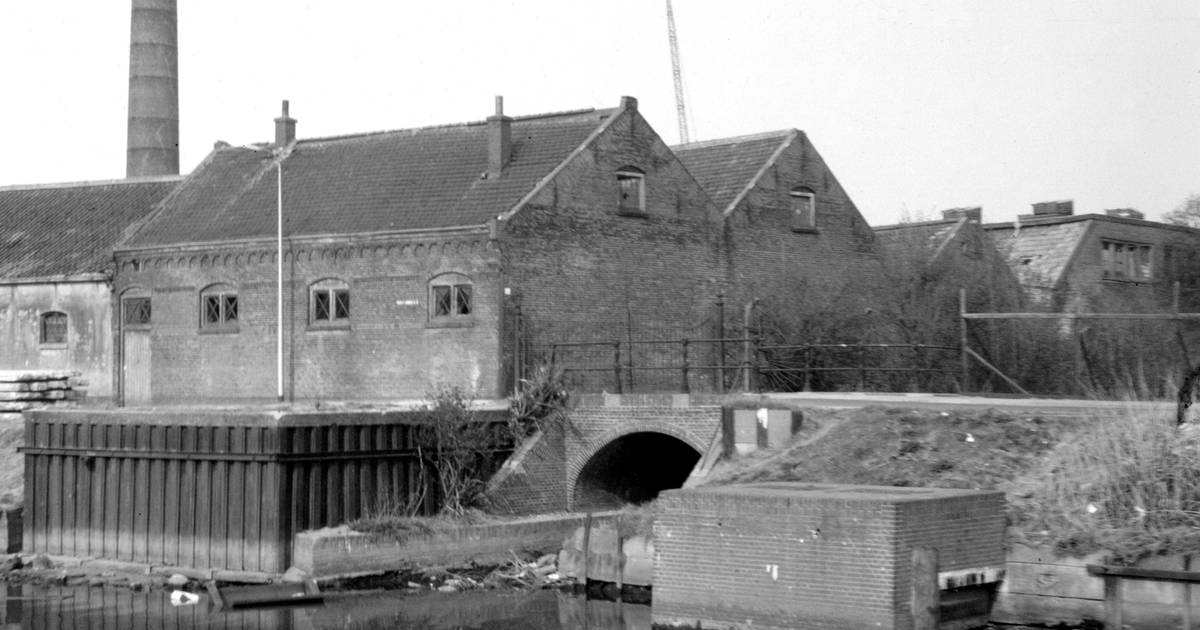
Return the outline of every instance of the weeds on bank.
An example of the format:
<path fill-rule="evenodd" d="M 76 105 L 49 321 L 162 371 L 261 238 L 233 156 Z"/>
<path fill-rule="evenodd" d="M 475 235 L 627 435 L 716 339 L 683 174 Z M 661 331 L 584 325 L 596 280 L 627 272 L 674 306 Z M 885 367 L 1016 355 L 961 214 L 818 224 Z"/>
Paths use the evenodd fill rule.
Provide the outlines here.
<path fill-rule="evenodd" d="M 1147 555 L 1193 552 L 1200 547 L 1200 426 L 1186 424 L 1177 429 L 1172 418 L 1130 409 L 1120 413 L 1100 415 L 1058 444 L 1035 470 L 1013 481 L 1008 489 L 1010 522 L 1031 542 L 1049 543 L 1060 553 L 1076 555 L 1103 550 L 1115 561 L 1129 563 Z"/>

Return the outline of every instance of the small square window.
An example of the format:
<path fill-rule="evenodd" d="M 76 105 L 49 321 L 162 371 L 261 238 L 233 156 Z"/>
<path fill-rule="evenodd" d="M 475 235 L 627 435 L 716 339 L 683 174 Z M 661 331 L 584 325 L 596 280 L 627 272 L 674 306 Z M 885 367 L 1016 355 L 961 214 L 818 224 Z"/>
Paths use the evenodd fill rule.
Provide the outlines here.
<path fill-rule="evenodd" d="M 815 201 L 815 193 L 807 187 L 800 187 L 792 190 L 790 194 L 793 219 L 792 230 L 802 232 L 811 232 L 816 231 L 817 227 Z"/>
<path fill-rule="evenodd" d="M 237 295 L 233 288 L 226 285 L 215 285 L 202 292 L 201 299 L 201 330 L 236 332 L 239 312 Z"/>
<path fill-rule="evenodd" d="M 1101 256 L 1102 278 L 1112 280 L 1141 281 L 1147 281 L 1152 279 L 1151 259 L 1151 249 L 1149 245 L 1108 240 L 1101 240 Z"/>
<path fill-rule="evenodd" d="M 350 291 L 341 281 L 323 281 L 310 290 L 310 324 L 327 326 L 331 325 L 344 326 L 348 324 L 350 319 Z"/>
<path fill-rule="evenodd" d="M 149 325 L 151 321 L 151 301 L 149 297 L 134 297 L 132 298 L 126 298 L 122 301 L 123 319 L 125 325 L 130 326 L 142 326 Z"/>
<path fill-rule="evenodd" d="M 618 170 L 617 179 L 619 191 L 619 200 L 618 209 L 620 213 L 638 215 L 645 214 L 645 174 L 637 169 L 629 167 Z"/>
<path fill-rule="evenodd" d="M 68 317 L 66 313 L 60 312 L 48 312 L 40 316 L 40 342 L 43 344 L 63 344 L 67 343 L 68 324 Z"/>
<path fill-rule="evenodd" d="M 470 319 L 473 313 L 473 286 L 468 283 L 455 283 L 457 284 L 435 285 L 431 287 L 432 310 L 431 314 L 433 319 L 445 321 L 455 319 Z"/>

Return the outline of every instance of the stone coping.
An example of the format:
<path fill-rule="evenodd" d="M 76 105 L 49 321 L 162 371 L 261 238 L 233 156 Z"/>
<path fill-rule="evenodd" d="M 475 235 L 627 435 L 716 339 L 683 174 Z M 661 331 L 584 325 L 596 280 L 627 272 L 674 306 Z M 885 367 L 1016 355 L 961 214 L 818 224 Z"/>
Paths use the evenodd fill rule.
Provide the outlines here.
<path fill-rule="evenodd" d="M 24 412 L 28 419 L 44 423 L 84 423 L 108 425 L 233 426 L 263 426 L 276 427 L 393 424 L 414 417 L 418 410 L 394 408 L 364 409 L 358 408 L 310 410 L 197 407 L 163 407 L 159 408 L 113 408 L 109 409 L 85 408 L 39 409 Z M 498 420 L 508 418 L 506 409 L 479 409 L 481 419 Z"/>

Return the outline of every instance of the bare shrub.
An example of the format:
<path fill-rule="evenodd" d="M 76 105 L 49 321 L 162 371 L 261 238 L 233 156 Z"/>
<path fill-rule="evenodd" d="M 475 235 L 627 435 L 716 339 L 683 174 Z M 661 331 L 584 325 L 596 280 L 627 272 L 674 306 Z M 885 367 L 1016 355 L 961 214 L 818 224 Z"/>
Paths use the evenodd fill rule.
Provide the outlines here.
<path fill-rule="evenodd" d="M 1081 554 L 1099 550 L 1107 551 L 1116 562 L 1130 562 L 1148 555 L 1194 550 L 1200 542 L 1200 431 L 1189 424 L 1177 431 L 1171 418 L 1132 409 L 1096 417 L 1074 436 L 1061 442 L 1046 458 L 1043 465 L 1028 476 L 1015 482 L 1010 491 L 1010 521 L 1034 541 L 1049 542 L 1061 552 Z"/>

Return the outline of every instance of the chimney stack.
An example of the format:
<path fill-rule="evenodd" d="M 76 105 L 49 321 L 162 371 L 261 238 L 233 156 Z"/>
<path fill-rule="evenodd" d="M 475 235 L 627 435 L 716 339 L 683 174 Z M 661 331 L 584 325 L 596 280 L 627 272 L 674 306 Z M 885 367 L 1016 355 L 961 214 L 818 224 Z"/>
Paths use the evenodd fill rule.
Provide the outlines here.
<path fill-rule="evenodd" d="M 132 0 L 128 105 L 127 178 L 179 174 L 179 130 L 177 20 L 176 0 Z"/>
<path fill-rule="evenodd" d="M 1057 201 L 1040 202 L 1032 204 L 1033 215 L 1037 217 L 1044 216 L 1069 216 L 1073 215 L 1073 200 L 1061 200 Z"/>
<path fill-rule="evenodd" d="M 946 209 L 942 211 L 943 216 L 943 220 L 956 220 L 964 218 L 977 223 L 981 222 L 982 212 L 982 207 L 978 206 L 974 207 L 962 207 Z"/>
<path fill-rule="evenodd" d="M 1116 209 L 1106 209 L 1104 213 L 1108 216 L 1110 216 L 1131 219 L 1145 220 L 1145 214 L 1133 208 L 1118 208 Z"/>
<path fill-rule="evenodd" d="M 503 97 L 498 95 L 495 98 L 495 114 L 487 118 L 488 144 L 488 168 L 487 175 L 489 179 L 500 178 L 511 157 L 511 126 L 512 118 L 503 115 Z"/>
<path fill-rule="evenodd" d="M 295 140 L 295 132 L 297 120 L 289 116 L 289 100 L 282 100 L 282 112 L 280 117 L 274 119 L 275 125 L 275 147 L 280 148 L 288 146 Z"/>

